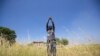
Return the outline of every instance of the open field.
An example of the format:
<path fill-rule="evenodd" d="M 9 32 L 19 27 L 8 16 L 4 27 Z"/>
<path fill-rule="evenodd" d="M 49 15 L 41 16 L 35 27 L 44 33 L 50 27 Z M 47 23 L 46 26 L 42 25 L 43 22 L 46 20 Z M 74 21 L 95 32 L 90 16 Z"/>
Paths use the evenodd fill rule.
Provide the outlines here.
<path fill-rule="evenodd" d="M 46 49 L 46 47 L 44 46 L 39 47 L 35 46 L 22 46 L 15 44 L 17 45 L 15 45 L 11 47 L 7 47 L 1 46 L 0 49 L 0 56 L 47 56 Z M 76 46 L 66 46 L 58 47 L 57 50 L 57 56 L 100 56 L 100 45 L 78 45 Z"/>

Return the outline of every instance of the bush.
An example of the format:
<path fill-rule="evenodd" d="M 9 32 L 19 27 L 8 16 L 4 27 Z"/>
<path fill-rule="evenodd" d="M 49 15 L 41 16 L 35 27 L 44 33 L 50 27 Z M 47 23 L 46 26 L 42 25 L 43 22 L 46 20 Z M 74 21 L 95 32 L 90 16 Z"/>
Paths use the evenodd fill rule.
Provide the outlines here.
<path fill-rule="evenodd" d="M 63 45 L 68 45 L 68 40 L 64 38 L 63 39 L 62 37 L 61 42 Z"/>
<path fill-rule="evenodd" d="M 61 39 L 57 38 L 56 37 L 56 42 L 59 46 L 59 44 L 66 45 L 68 45 L 68 40 L 64 38 Z"/>

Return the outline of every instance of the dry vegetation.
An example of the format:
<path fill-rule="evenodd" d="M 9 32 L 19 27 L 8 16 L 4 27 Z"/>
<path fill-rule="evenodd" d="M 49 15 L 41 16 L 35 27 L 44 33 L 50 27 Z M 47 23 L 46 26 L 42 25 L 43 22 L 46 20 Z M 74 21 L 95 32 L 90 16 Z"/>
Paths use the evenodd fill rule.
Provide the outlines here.
<path fill-rule="evenodd" d="M 46 47 L 44 46 L 39 47 L 35 46 L 23 46 L 16 44 L 11 47 L 4 46 L 0 46 L 0 56 L 47 56 L 46 49 Z M 79 45 L 75 46 L 67 46 L 57 47 L 57 56 L 100 56 L 100 45 Z"/>

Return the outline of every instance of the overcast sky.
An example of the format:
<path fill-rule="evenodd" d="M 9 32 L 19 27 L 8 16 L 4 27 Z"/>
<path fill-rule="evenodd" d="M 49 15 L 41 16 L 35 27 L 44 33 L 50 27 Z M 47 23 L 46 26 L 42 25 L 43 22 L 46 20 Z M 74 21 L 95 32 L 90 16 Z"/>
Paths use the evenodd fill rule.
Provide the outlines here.
<path fill-rule="evenodd" d="M 47 36 L 45 25 L 46 27 L 46 23 L 48 19 L 48 17 L 50 17 L 51 16 L 55 24 L 56 30 L 55 35 L 56 33 L 56 37 L 63 38 L 64 38 L 68 39 L 70 44 L 77 44 L 94 43 L 99 43 L 100 45 L 100 1 L 98 0 L 0 0 L 0 26 L 4 26 L 14 30 L 16 31 L 17 37 L 16 41 L 19 43 L 29 43 L 33 41 L 46 41 L 46 34 Z"/>

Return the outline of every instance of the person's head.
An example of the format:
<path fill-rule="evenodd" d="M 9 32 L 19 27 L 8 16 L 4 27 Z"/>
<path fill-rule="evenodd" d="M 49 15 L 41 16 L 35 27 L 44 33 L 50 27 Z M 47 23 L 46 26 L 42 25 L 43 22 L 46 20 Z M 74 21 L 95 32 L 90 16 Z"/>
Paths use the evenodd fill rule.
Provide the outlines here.
<path fill-rule="evenodd" d="M 54 27 L 50 26 L 49 25 L 48 30 L 52 30 L 53 28 Z"/>

